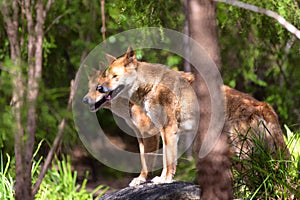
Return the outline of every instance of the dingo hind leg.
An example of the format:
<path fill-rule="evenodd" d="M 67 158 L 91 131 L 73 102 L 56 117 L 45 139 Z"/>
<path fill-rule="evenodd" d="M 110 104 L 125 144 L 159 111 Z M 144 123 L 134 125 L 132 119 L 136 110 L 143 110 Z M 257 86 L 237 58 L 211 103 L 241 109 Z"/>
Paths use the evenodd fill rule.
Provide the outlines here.
<path fill-rule="evenodd" d="M 167 119 L 168 119 L 166 124 L 161 130 L 161 135 L 163 143 L 163 169 L 160 177 L 155 177 L 152 181 L 152 182 L 157 184 L 162 183 L 168 183 L 172 182 L 173 178 L 174 175 L 176 171 L 177 159 L 177 153 L 178 131 L 178 127 L 176 118 L 173 114 L 174 109 L 173 111 L 171 107 L 166 109 L 166 112 L 169 113 Z"/>
<path fill-rule="evenodd" d="M 142 168 L 139 176 L 135 178 L 130 182 L 129 186 L 134 186 L 139 185 L 145 182 L 146 182 L 147 177 L 149 172 L 152 171 L 153 167 L 155 163 L 156 157 L 155 152 L 156 154 L 159 146 L 159 136 L 157 133 L 157 135 L 145 138 L 139 138 L 138 136 L 138 141 L 139 145 L 141 162 Z"/>
<path fill-rule="evenodd" d="M 158 176 L 152 179 L 152 182 L 156 184 L 165 183 L 170 183 L 173 181 L 173 177 L 176 171 L 177 159 L 177 137 L 176 133 L 176 132 L 169 133 L 169 136 L 163 138 L 163 169 L 161 175 L 162 176 Z M 162 130 L 162 134 L 166 134 L 166 132 Z"/>

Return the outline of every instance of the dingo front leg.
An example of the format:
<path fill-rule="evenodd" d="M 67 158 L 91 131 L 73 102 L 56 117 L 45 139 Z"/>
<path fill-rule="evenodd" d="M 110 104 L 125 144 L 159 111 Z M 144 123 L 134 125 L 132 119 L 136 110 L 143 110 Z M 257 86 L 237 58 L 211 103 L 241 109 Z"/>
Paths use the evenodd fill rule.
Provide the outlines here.
<path fill-rule="evenodd" d="M 150 137 L 142 138 L 138 138 L 140 153 L 141 162 L 142 168 L 140 175 L 132 180 L 129 185 L 130 186 L 134 186 L 139 185 L 145 182 L 146 182 L 146 180 L 149 170 L 151 171 L 153 167 L 156 157 L 156 155 L 148 155 L 146 154 L 152 152 L 156 153 L 158 149 L 159 145 L 159 134 L 157 134 L 155 135 Z"/>
<path fill-rule="evenodd" d="M 131 181 L 129 185 L 130 187 L 139 185 L 146 182 L 146 178 L 145 178 L 140 175 L 140 176 L 135 178 Z"/>
<path fill-rule="evenodd" d="M 142 169 L 140 175 L 132 180 L 129 185 L 130 186 L 134 186 L 139 185 L 145 182 L 146 182 L 147 174 L 148 176 L 148 171 L 146 163 L 145 152 L 145 147 L 143 142 L 143 138 L 140 138 L 138 135 L 137 137 L 139 145 L 140 154 Z"/>

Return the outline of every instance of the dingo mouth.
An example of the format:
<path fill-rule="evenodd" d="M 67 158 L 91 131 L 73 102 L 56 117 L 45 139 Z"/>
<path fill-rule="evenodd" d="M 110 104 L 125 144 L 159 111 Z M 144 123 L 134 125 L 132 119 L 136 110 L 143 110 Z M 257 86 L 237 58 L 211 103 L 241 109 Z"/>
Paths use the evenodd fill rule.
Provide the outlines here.
<path fill-rule="evenodd" d="M 115 90 L 112 90 L 107 93 L 99 100 L 93 105 L 95 106 L 91 106 L 90 109 L 91 112 L 95 112 L 99 110 L 103 104 L 104 105 L 106 102 L 110 102 L 111 101 L 123 90 L 125 86 L 123 85 L 118 86 Z"/>

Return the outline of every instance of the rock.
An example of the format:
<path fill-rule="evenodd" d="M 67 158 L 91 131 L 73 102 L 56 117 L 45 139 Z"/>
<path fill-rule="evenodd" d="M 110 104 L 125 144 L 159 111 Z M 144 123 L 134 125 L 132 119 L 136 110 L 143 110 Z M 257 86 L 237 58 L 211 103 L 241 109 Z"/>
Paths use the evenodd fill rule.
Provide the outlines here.
<path fill-rule="evenodd" d="M 191 183 L 183 182 L 179 181 L 175 181 L 171 183 L 161 184 L 154 184 L 150 182 L 145 183 L 137 186 L 124 188 L 116 192 L 104 195 L 98 200 L 200 200 L 200 191 L 199 186 Z"/>

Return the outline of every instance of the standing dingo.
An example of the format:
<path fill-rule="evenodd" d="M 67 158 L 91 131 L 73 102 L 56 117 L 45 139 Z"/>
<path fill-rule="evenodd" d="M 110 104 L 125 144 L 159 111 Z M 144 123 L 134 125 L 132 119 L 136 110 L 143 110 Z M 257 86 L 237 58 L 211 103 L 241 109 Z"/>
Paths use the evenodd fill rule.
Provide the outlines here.
<path fill-rule="evenodd" d="M 153 64 L 145 62 L 141 62 L 136 59 L 133 49 L 129 47 L 126 53 L 122 56 L 118 58 L 108 55 L 109 66 L 104 73 L 97 72 L 89 81 L 89 91 L 82 100 L 90 106 L 90 111 L 95 112 L 101 108 L 110 108 L 111 102 L 117 101 L 120 108 L 116 110 L 112 110 L 116 114 L 124 118 L 130 127 L 135 131 L 138 139 L 141 157 L 142 169 L 139 176 L 131 181 L 130 186 L 138 185 L 146 181 L 149 164 L 145 157 L 145 153 L 158 151 L 159 134 L 163 142 L 163 169 L 160 177 L 156 177 L 151 180 L 155 183 L 166 183 L 171 182 L 176 170 L 177 150 L 177 144 L 179 135 L 191 133 L 198 128 L 199 114 L 198 102 L 195 93 L 190 85 L 194 79 L 193 75 L 189 73 L 179 72 L 170 69 L 160 64 Z M 256 100 L 248 95 L 224 85 L 222 87 L 225 97 L 225 107 L 226 115 L 225 124 L 223 130 L 228 135 L 229 141 L 235 145 L 231 145 L 231 153 L 237 155 L 242 151 L 247 152 L 252 150 L 252 144 L 244 144 L 240 136 L 247 137 L 251 136 L 247 134 L 258 134 L 265 133 L 261 137 L 272 151 L 276 151 L 283 148 L 288 157 L 289 153 L 284 142 L 282 132 L 275 112 L 270 105 Z M 249 126 L 259 131 L 249 132 Z"/>

